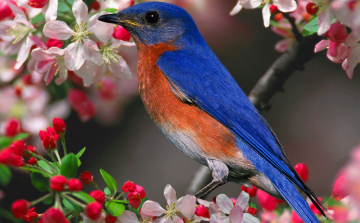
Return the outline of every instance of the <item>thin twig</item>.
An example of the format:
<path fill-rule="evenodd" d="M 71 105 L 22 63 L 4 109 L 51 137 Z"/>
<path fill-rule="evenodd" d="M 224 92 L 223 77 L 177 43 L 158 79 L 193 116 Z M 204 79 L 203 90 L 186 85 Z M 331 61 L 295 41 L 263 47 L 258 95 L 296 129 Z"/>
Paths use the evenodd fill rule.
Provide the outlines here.
<path fill-rule="evenodd" d="M 315 56 L 314 49 L 315 45 L 323 38 L 315 35 L 308 36 L 296 43 L 294 45 L 290 50 L 283 54 L 276 60 L 259 80 L 250 93 L 248 97 L 254 106 L 260 111 L 267 110 L 270 108 L 269 101 L 276 92 L 284 92 L 283 87 L 285 82 L 294 71 L 298 70 L 302 71 L 304 68 L 304 64 L 310 60 Z M 211 172 L 206 166 L 202 166 L 196 173 L 189 186 L 187 192 L 189 194 L 194 194 L 211 182 L 212 177 Z"/>
<path fill-rule="evenodd" d="M 294 34 L 295 38 L 297 41 L 301 41 L 303 38 L 302 34 L 299 31 L 296 24 L 295 23 L 295 19 L 292 17 L 287 13 L 283 13 L 283 16 L 288 20 L 291 25 L 293 34 Z"/>

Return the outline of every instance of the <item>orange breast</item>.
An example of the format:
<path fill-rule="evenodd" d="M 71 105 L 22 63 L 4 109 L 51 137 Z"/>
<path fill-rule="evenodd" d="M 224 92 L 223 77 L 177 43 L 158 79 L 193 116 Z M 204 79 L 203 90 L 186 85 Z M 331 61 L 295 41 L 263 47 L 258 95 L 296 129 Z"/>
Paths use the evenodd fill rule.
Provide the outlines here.
<path fill-rule="evenodd" d="M 178 99 L 173 92 L 167 79 L 160 69 L 155 63 L 161 54 L 167 51 L 172 51 L 177 50 L 177 46 L 162 43 L 150 46 L 139 45 L 138 75 L 139 91 L 146 109 L 155 123 L 159 126 L 178 147 L 184 146 L 184 144 L 196 144 L 197 148 L 190 148 L 195 146 L 186 146 L 185 150 L 197 150 L 195 155 L 222 160 L 228 163 L 248 162 L 244 158 L 236 145 L 236 140 L 232 133 L 224 126 L 201 109 L 195 105 L 185 103 Z M 184 142 L 178 142 L 175 140 L 182 140 L 180 135 L 175 133 L 185 134 L 187 138 Z M 182 151 L 186 153 L 189 151 Z M 184 148 L 179 149 L 184 150 Z"/>

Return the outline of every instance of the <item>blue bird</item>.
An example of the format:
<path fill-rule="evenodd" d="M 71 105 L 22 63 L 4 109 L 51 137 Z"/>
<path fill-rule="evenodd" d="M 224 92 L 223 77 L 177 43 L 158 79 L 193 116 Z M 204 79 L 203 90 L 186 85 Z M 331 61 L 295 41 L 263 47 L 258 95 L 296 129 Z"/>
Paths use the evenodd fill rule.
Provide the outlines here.
<path fill-rule="evenodd" d="M 290 163 L 281 144 L 269 124 L 251 103 L 231 75 L 221 63 L 209 47 L 198 30 L 191 16 L 183 9 L 172 4 L 157 2 L 149 2 L 135 5 L 116 14 L 102 15 L 99 20 L 120 25 L 129 31 L 137 45 L 139 53 L 138 68 L 138 79 L 140 95 L 147 111 L 153 120 L 167 137 L 184 153 L 204 165 L 208 166 L 212 172 L 213 179 L 211 183 L 197 193 L 197 197 L 205 196 L 217 187 L 229 181 L 235 182 L 247 186 L 254 185 L 275 197 L 286 200 L 305 222 L 319 222 L 300 193 L 297 188 L 304 192 L 324 215 L 323 207 L 313 192 L 303 182 Z"/>

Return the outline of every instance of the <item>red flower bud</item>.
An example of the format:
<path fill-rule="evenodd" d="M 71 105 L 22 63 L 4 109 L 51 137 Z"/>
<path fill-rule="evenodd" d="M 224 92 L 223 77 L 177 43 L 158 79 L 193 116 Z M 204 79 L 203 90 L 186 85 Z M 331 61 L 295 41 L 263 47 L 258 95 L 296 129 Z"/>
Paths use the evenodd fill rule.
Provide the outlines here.
<path fill-rule="evenodd" d="M 230 199 L 232 202 L 234 206 L 235 206 L 237 199 L 233 198 L 230 198 Z"/>
<path fill-rule="evenodd" d="M 37 159 L 33 157 L 31 157 L 27 162 L 32 165 L 36 165 L 37 163 Z"/>
<path fill-rule="evenodd" d="M 70 191 L 81 191 L 83 189 L 83 185 L 81 181 L 78 179 L 70 179 L 68 182 L 68 186 Z"/>
<path fill-rule="evenodd" d="M 6 124 L 5 127 L 5 135 L 9 137 L 12 137 L 20 133 L 21 129 L 21 125 L 20 121 L 16 118 L 10 118 Z"/>
<path fill-rule="evenodd" d="M 332 42 L 338 43 L 339 44 L 345 42 L 345 41 L 347 37 L 347 33 L 346 29 L 341 23 L 337 22 L 331 25 L 329 30 L 328 32 L 328 36 Z"/>
<path fill-rule="evenodd" d="M 21 156 L 22 155 L 23 155 L 26 149 L 25 143 L 21 140 L 17 141 L 15 141 L 10 145 L 10 149 L 13 153 L 13 154 Z"/>
<path fill-rule="evenodd" d="M 216 205 L 216 200 L 217 196 L 214 196 L 212 200 Z"/>
<path fill-rule="evenodd" d="M 1 2 L 0 0 L 0 21 L 4 20 L 4 19 L 9 17 L 13 17 L 14 15 L 12 11 L 8 5 L 6 1 L 2 0 Z"/>
<path fill-rule="evenodd" d="M 38 155 L 39 154 L 35 147 L 30 145 L 27 145 L 27 150 L 33 153 Z"/>
<path fill-rule="evenodd" d="M 296 164 L 294 168 L 295 170 L 299 175 L 301 179 L 305 182 L 307 182 L 308 181 L 309 173 L 308 169 L 306 165 L 302 163 L 297 163 L 299 164 Z"/>
<path fill-rule="evenodd" d="M 117 217 L 111 216 L 113 215 L 108 214 L 105 218 L 105 222 L 108 223 L 115 223 L 117 221 Z"/>
<path fill-rule="evenodd" d="M 76 89 L 71 89 L 68 94 L 68 99 L 70 103 L 73 108 L 78 114 L 80 119 L 84 122 L 85 122 L 94 117 L 96 112 L 95 107 L 93 103 L 83 91 Z"/>
<path fill-rule="evenodd" d="M 349 1 L 348 4 L 348 8 L 352 11 L 355 9 L 357 1 L 355 0 L 351 1 Z"/>
<path fill-rule="evenodd" d="M 46 41 L 46 46 L 49 48 L 54 47 L 61 48 L 63 45 L 63 41 L 55 39 L 49 38 L 47 42 Z"/>
<path fill-rule="evenodd" d="M 129 41 L 131 37 L 130 33 L 124 28 L 125 27 L 119 26 L 117 25 L 115 28 L 112 37 L 113 35 L 113 38 L 125 41 Z"/>
<path fill-rule="evenodd" d="M 32 7 L 35 8 L 43 8 L 48 2 L 48 0 L 28 0 L 27 4 Z"/>
<path fill-rule="evenodd" d="M 29 74 L 25 74 L 21 76 L 21 79 L 25 85 L 29 85 L 33 84 L 32 80 L 32 76 Z"/>
<path fill-rule="evenodd" d="M 53 122 L 54 130 L 59 134 L 60 134 L 66 131 L 66 125 L 64 121 L 60 118 L 55 117 L 53 120 Z"/>
<path fill-rule="evenodd" d="M 209 212 L 205 206 L 203 205 L 199 205 L 196 207 L 195 214 L 195 215 L 206 218 L 210 218 L 209 213 Z"/>
<path fill-rule="evenodd" d="M 93 202 L 89 204 L 85 207 L 85 214 L 92 220 L 97 220 L 99 218 L 102 211 L 102 204 L 96 201 Z"/>
<path fill-rule="evenodd" d="M 87 171 L 85 171 L 81 174 L 80 172 L 80 178 L 83 182 L 84 184 L 89 185 L 94 182 L 93 179 L 93 177 L 91 173 Z"/>
<path fill-rule="evenodd" d="M 23 218 L 23 220 L 25 220 L 27 222 L 34 222 L 35 220 L 38 216 L 38 215 L 35 210 L 35 207 L 31 208 Z"/>
<path fill-rule="evenodd" d="M 249 194 L 250 197 L 255 197 L 256 195 L 257 189 L 258 188 L 252 185 L 252 188 L 251 189 L 242 185 L 241 187 L 241 191 L 244 191 Z"/>
<path fill-rule="evenodd" d="M 83 79 L 78 76 L 72 71 L 68 70 L 68 75 L 71 81 L 75 84 L 81 86 L 83 86 Z"/>
<path fill-rule="evenodd" d="M 271 13 L 271 14 L 275 14 L 278 10 L 278 7 L 276 5 L 272 4 L 273 5 L 270 5 L 269 9 Z"/>
<path fill-rule="evenodd" d="M 43 145 L 45 149 L 55 149 L 56 147 L 56 142 L 59 137 L 59 136 L 52 127 L 48 127 L 47 130 L 47 131 L 40 130 L 39 132 L 39 136 L 42 141 Z"/>
<path fill-rule="evenodd" d="M 311 2 L 309 2 L 308 4 L 307 2 L 306 9 L 307 13 L 311 15 L 315 15 L 317 12 L 319 8 L 315 3 Z"/>
<path fill-rule="evenodd" d="M 297 213 L 293 210 L 291 213 L 291 223 L 304 223 L 303 221 Z"/>
<path fill-rule="evenodd" d="M 26 215 L 28 210 L 29 210 L 29 202 L 28 202 L 24 199 L 19 199 L 21 200 L 17 200 L 12 204 L 11 211 L 12 213 L 15 218 L 22 218 Z"/>
<path fill-rule="evenodd" d="M 92 197 L 98 202 L 102 204 L 104 203 L 106 198 L 105 194 L 101 191 L 100 190 L 96 190 L 91 192 L 88 194 Z"/>
<path fill-rule="evenodd" d="M 136 186 L 133 182 L 129 181 L 127 181 L 127 183 L 126 181 L 122 187 L 123 192 L 128 193 L 126 192 L 131 192 L 135 191 L 136 187 Z"/>
<path fill-rule="evenodd" d="M 274 197 L 259 189 L 257 192 L 257 197 L 260 204 L 263 208 L 269 211 L 275 210 L 276 209 L 279 202 L 277 201 L 279 200 Z"/>
<path fill-rule="evenodd" d="M 67 181 L 66 177 L 65 177 L 61 175 L 56 175 L 58 176 L 54 176 L 50 178 L 50 188 L 55 191 L 63 191 L 67 182 Z"/>
<path fill-rule="evenodd" d="M 146 194 L 144 188 L 138 185 L 136 185 L 135 192 L 137 192 L 138 193 L 140 198 L 142 199 L 146 197 Z"/>
<path fill-rule="evenodd" d="M 141 200 L 138 195 L 137 192 L 130 192 L 128 195 L 129 202 L 132 207 L 136 209 L 140 206 L 141 202 Z"/>
<path fill-rule="evenodd" d="M 100 9 L 100 3 L 98 1 L 94 1 L 91 5 L 90 8 L 91 6 L 91 9 L 97 10 L 96 11 Z"/>
<path fill-rule="evenodd" d="M 348 195 L 348 193 L 346 189 L 345 178 L 347 177 L 343 174 L 340 174 L 340 175 L 336 180 L 334 184 L 333 189 L 332 195 L 336 200 L 340 200 Z"/>
<path fill-rule="evenodd" d="M 12 162 L 10 164 L 14 166 L 19 167 L 24 166 L 24 161 L 23 157 L 22 157 L 18 155 L 13 155 L 12 158 Z"/>
<path fill-rule="evenodd" d="M 41 219 L 42 221 L 42 223 L 68 223 L 68 221 L 65 216 L 63 212 L 61 210 L 51 207 L 43 214 Z"/>
<path fill-rule="evenodd" d="M 250 206 L 248 207 L 246 212 L 254 216 L 256 215 L 257 211 L 258 210 Z"/>

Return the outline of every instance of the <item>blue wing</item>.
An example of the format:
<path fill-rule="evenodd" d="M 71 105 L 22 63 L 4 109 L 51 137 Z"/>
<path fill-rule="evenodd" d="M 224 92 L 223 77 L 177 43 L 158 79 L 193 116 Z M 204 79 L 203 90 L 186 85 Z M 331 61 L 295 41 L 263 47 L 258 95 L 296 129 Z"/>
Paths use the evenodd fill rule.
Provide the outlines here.
<path fill-rule="evenodd" d="M 249 156 L 248 158 L 252 161 L 257 168 L 264 169 L 265 165 L 263 161 L 267 162 L 281 173 L 283 179 L 288 179 L 289 181 L 277 180 L 270 177 L 274 182 L 278 190 L 294 209 L 299 213 L 307 213 L 305 219 L 312 219 L 312 222 L 319 222 L 305 202 L 292 184 L 293 183 L 307 194 L 317 207 L 321 205 L 314 194 L 303 182 L 294 170 L 287 159 L 285 154 L 270 126 L 251 103 L 231 75 L 221 63 L 206 44 L 198 45 L 197 43 L 196 48 L 187 47 L 176 51 L 166 52 L 158 59 L 157 64 L 172 84 L 186 96 L 186 102 L 190 100 L 228 128 L 242 141 L 246 144 L 262 158 L 260 159 L 253 159 Z M 293 197 L 296 197 L 296 201 L 288 196 L 289 191 L 294 192 Z M 287 184 L 288 191 L 280 185 Z M 294 188 L 290 190 L 290 185 Z"/>

